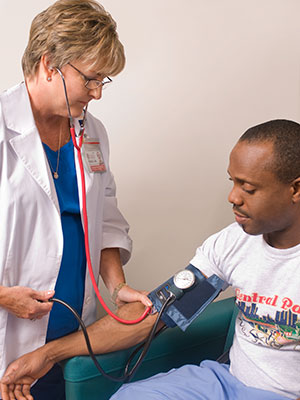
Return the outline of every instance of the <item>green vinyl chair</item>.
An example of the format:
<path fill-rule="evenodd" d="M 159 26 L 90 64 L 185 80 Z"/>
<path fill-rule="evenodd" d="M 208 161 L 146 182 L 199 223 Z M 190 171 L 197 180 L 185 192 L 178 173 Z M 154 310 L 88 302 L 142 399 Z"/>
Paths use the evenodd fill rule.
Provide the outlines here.
<path fill-rule="evenodd" d="M 146 357 L 131 381 L 135 381 L 149 377 L 155 374 L 179 367 L 186 364 L 198 364 L 205 359 L 217 360 L 222 355 L 228 351 L 232 343 L 237 309 L 234 304 L 234 297 L 213 302 L 204 311 L 188 328 L 184 333 L 178 327 L 167 329 L 154 340 Z M 67 400 L 108 400 L 122 384 L 113 382 L 102 376 L 89 356 L 78 356 L 64 361 L 62 365 L 64 374 Z M 97 356 L 97 359 L 105 372 L 117 376 L 121 376 L 127 361 L 135 347 L 128 349 Z"/>

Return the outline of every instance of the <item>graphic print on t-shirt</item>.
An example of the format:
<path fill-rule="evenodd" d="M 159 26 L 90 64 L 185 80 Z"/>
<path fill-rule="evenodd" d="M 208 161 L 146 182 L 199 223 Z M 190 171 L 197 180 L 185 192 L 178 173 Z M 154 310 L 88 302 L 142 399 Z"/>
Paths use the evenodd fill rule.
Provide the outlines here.
<path fill-rule="evenodd" d="M 295 345 L 295 350 L 300 350 L 300 305 L 295 303 L 290 297 L 281 297 L 278 295 L 268 296 L 264 296 L 254 292 L 250 294 L 242 293 L 241 289 L 236 289 L 236 303 L 242 314 L 242 318 L 240 321 L 240 326 L 241 330 L 247 337 L 251 337 L 255 343 L 259 342 L 268 346 L 280 348 L 284 345 L 291 344 Z"/>

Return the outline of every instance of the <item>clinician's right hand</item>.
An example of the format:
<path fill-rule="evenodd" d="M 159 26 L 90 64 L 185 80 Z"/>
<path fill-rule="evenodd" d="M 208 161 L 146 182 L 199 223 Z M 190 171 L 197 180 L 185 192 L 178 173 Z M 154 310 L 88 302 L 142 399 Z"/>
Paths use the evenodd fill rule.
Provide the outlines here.
<path fill-rule="evenodd" d="M 9 312 L 20 318 L 33 320 L 40 319 L 51 311 L 53 304 L 54 303 L 47 301 L 54 296 L 54 290 L 42 291 L 37 291 L 27 287 L 16 286 L 8 287 L 0 286 L 0 306 L 4 308 Z"/>

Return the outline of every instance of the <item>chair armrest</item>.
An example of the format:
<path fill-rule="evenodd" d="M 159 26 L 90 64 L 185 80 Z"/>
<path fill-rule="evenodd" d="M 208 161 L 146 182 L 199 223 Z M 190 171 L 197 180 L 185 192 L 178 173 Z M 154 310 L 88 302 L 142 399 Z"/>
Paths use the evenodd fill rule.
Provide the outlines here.
<path fill-rule="evenodd" d="M 234 306 L 234 299 L 231 298 L 211 303 L 207 308 L 190 326 L 185 333 L 178 328 L 168 329 L 154 340 L 146 357 L 133 380 L 139 380 L 160 372 L 189 363 L 198 364 L 204 359 L 217 359 L 223 352 Z M 80 356 L 66 360 L 63 364 L 63 368 L 66 385 L 66 400 L 82 400 L 86 399 L 93 400 L 107 400 L 119 388 L 121 384 L 109 381 L 100 374 L 90 358 L 86 356 Z M 117 376 L 121 375 L 126 362 L 134 348 L 97 356 L 97 360 L 106 372 Z"/>

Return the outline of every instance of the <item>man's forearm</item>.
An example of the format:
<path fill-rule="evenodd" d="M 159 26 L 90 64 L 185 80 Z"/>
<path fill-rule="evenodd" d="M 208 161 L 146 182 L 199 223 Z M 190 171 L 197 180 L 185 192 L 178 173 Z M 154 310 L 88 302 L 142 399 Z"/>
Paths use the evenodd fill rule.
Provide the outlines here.
<path fill-rule="evenodd" d="M 150 315 L 143 321 L 134 325 L 125 325 L 116 321 L 111 316 L 106 316 L 88 327 L 87 330 L 94 353 L 97 354 L 106 353 L 130 347 L 140 342 L 146 338 L 150 331 L 156 319 L 157 315 Z M 56 362 L 78 355 L 87 355 L 88 352 L 83 333 L 80 331 L 48 343 L 37 351 L 45 352 L 48 358 Z M 141 315 L 144 310 L 144 306 L 140 303 L 130 303 L 120 308 L 118 313 L 122 318 L 132 320 Z"/>

